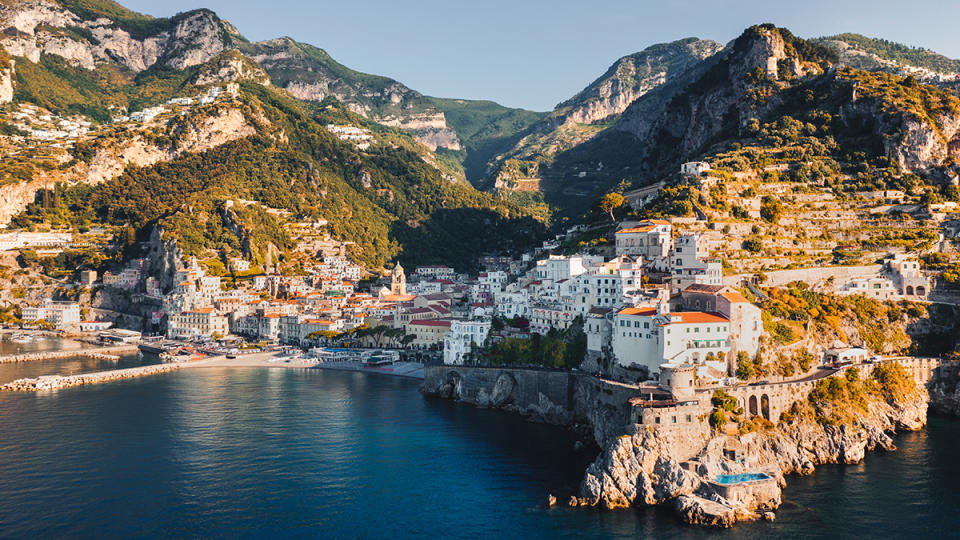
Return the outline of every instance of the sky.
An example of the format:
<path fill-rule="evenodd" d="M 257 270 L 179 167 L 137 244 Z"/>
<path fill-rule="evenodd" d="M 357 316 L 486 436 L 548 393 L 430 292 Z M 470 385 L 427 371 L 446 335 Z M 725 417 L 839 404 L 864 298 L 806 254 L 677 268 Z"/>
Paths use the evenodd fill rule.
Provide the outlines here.
<path fill-rule="evenodd" d="M 355 70 L 391 77 L 426 95 L 472 99 L 489 99 L 508 106 L 544 111 L 567 99 L 598 77 L 617 59 L 655 44 L 693 36 L 727 43 L 751 25 L 770 21 L 804 38 L 853 32 L 930 49 L 953 58 L 960 58 L 960 40 L 955 39 L 960 2 L 940 0 L 883 0 L 861 1 L 794 0 L 786 2 L 775 0 L 471 0 L 342 0 L 336 1 L 274 0 L 119 0 L 125 7 L 155 16 L 167 16 L 205 6 L 234 24 L 246 38 L 256 41 L 285 36 L 323 48 L 337 61 Z"/>

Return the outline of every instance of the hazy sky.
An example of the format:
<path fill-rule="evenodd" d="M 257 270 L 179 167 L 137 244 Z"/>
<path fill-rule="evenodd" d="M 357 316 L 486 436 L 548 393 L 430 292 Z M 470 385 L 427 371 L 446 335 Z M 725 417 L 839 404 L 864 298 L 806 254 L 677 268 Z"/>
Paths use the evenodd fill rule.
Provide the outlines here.
<path fill-rule="evenodd" d="M 960 57 L 956 28 L 960 13 L 960 3 L 949 0 L 874 0 L 870 1 L 818 0 L 612 0 L 546 0 L 538 2 L 523 0 L 349 0 L 329 1 L 281 0 L 165 0 L 118 0 L 130 9 L 160 17 L 200 7 L 210 8 L 237 26 L 247 38 L 258 41 L 284 35 L 323 48 L 340 62 L 356 70 L 392 77 L 416 90 L 434 96 L 493 100 L 509 106 L 547 111 L 591 82 L 618 58 L 657 43 L 693 36 L 727 43 L 752 23 L 772 22 L 806 38 L 849 31 L 928 48 L 954 58 Z"/>

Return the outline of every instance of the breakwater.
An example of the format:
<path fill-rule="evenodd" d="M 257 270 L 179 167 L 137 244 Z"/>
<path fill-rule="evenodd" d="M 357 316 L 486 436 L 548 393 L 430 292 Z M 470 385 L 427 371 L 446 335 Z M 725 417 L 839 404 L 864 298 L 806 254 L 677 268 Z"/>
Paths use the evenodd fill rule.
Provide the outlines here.
<path fill-rule="evenodd" d="M 114 361 L 119 359 L 117 353 L 126 353 L 138 351 L 136 345 L 125 344 L 119 346 L 92 348 L 69 350 L 47 351 L 43 351 L 13 354 L 0 356 L 0 364 L 5 363 L 11 363 L 79 357 L 84 357 L 97 359 Z"/>
<path fill-rule="evenodd" d="M 140 377 L 179 370 L 181 364 L 158 364 L 132 368 L 66 376 L 54 375 L 20 379 L 11 382 L 0 386 L 0 391 L 38 391 L 58 389 Z"/>

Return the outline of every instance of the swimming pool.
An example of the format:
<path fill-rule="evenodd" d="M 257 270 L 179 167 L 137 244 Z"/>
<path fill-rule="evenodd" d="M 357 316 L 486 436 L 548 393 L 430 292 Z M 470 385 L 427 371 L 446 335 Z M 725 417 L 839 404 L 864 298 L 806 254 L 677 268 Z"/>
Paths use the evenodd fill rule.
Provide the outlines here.
<path fill-rule="evenodd" d="M 722 485 L 729 485 L 755 481 L 766 480 L 771 478 L 767 473 L 742 473 L 740 474 L 731 474 L 719 475 L 715 478 L 715 482 Z"/>

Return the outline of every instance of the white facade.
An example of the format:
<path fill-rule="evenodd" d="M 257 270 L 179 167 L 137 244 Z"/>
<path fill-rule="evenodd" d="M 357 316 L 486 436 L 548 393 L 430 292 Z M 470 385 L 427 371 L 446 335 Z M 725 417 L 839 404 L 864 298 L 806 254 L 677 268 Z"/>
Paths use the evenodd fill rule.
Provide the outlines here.
<path fill-rule="evenodd" d="M 168 337 L 182 339 L 217 334 L 221 336 L 229 335 L 229 325 L 226 317 L 218 314 L 211 308 L 204 308 L 170 315 L 168 322 L 167 333 Z"/>
<path fill-rule="evenodd" d="M 74 302 L 63 302 L 47 300 L 41 306 L 33 307 L 26 307 L 22 308 L 22 318 L 25 322 L 32 323 L 41 320 L 51 323 L 58 329 L 70 329 L 79 327 L 81 321 L 79 304 Z"/>
<path fill-rule="evenodd" d="M 462 364 L 466 355 L 470 353 L 473 344 L 483 345 L 489 332 L 491 324 L 489 320 L 451 320 L 448 332 L 444 338 L 444 364 Z"/>
<path fill-rule="evenodd" d="M 659 220 L 650 220 L 639 224 L 634 227 L 624 228 L 615 233 L 616 253 L 619 256 L 623 255 L 635 257 L 641 257 L 645 260 L 654 262 L 666 259 L 670 251 L 672 235 L 672 226 L 669 221 Z"/>
<path fill-rule="evenodd" d="M 495 295 L 496 312 L 501 317 L 509 319 L 518 318 L 528 318 L 530 315 L 530 308 L 529 297 L 527 291 L 523 290 L 515 292 L 501 292 Z"/>
<path fill-rule="evenodd" d="M 731 349 L 729 320 L 717 314 L 698 312 L 686 312 L 670 313 L 665 304 L 655 308 L 626 308 L 617 313 L 614 319 L 612 346 L 617 363 L 626 366 L 645 366 L 651 374 L 658 372 L 661 364 L 681 365 L 688 364 L 713 369 L 719 377 L 726 372 L 726 357 Z"/>
<path fill-rule="evenodd" d="M 678 237 L 670 256 L 671 276 L 671 285 L 674 290 L 681 291 L 694 284 L 707 285 L 722 285 L 722 266 L 719 260 L 708 259 L 709 253 L 707 239 L 699 234 L 686 234 Z"/>
<path fill-rule="evenodd" d="M 699 176 L 708 171 L 711 170 L 710 164 L 706 162 L 686 162 L 681 165 L 680 174 L 687 176 Z"/>

